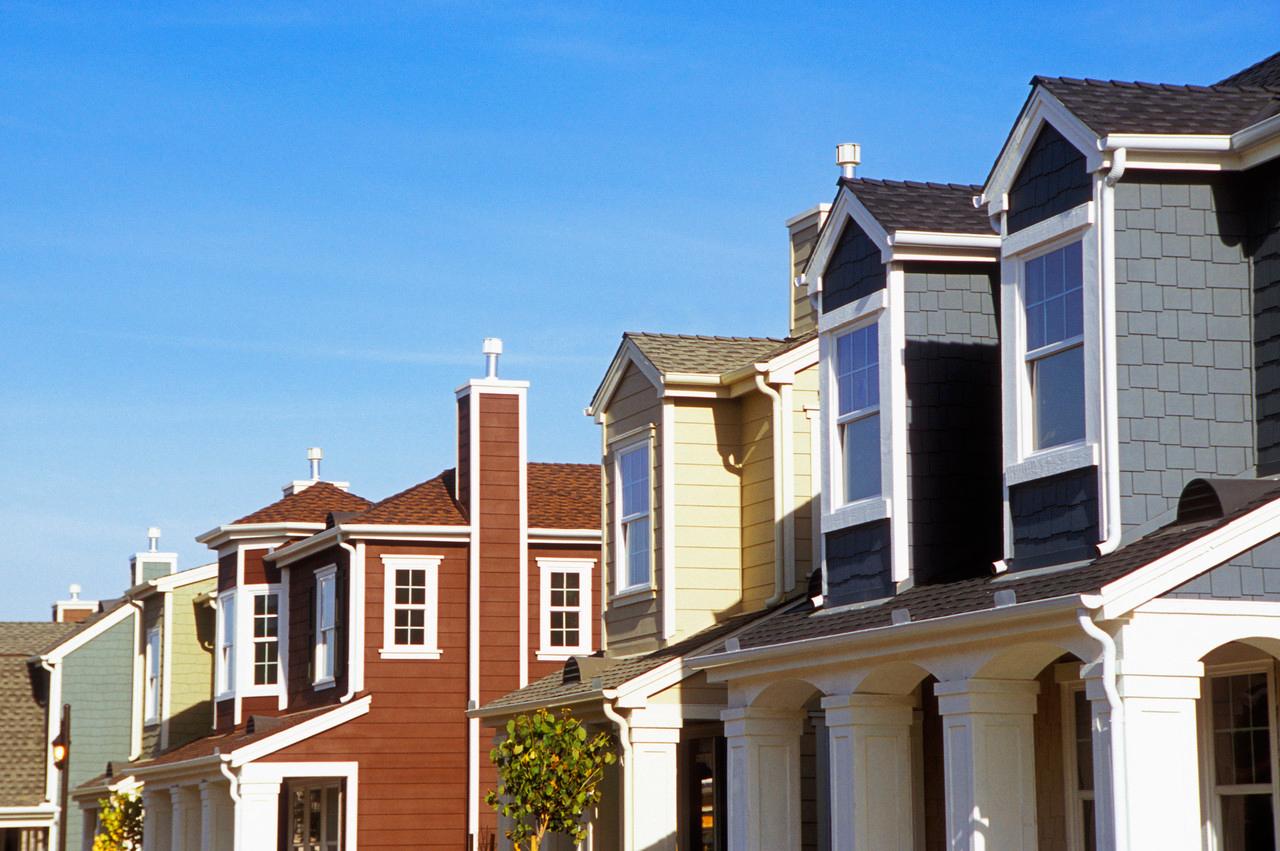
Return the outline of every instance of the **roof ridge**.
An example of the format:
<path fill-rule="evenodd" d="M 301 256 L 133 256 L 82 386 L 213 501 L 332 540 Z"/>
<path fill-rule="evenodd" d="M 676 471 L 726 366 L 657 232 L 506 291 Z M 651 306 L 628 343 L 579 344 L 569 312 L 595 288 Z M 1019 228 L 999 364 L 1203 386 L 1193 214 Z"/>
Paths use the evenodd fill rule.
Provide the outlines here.
<path fill-rule="evenodd" d="M 540 466 L 580 467 L 591 467 L 598 468 L 602 465 L 597 462 L 559 462 L 537 461 L 529 461 L 529 465 Z"/>
<path fill-rule="evenodd" d="M 945 182 L 906 180 L 901 180 L 881 178 L 856 177 L 852 178 L 843 178 L 841 182 L 857 184 L 878 185 L 889 187 L 922 188 L 973 191 L 982 191 L 982 186 L 978 184 L 968 184 Z"/>
<path fill-rule="evenodd" d="M 1229 84 L 1220 82 L 1207 85 L 1166 83 L 1135 80 L 1124 80 L 1093 78 L 1087 77 L 1083 78 L 1047 75 L 1034 75 L 1031 80 L 1032 86 L 1055 82 L 1064 84 L 1099 87 L 1138 88 L 1153 90 L 1176 91 L 1203 93 L 1225 92 L 1230 93 L 1264 93 L 1280 96 L 1280 87 L 1252 85 Z"/>
<path fill-rule="evenodd" d="M 709 335 L 660 332 L 630 331 L 624 331 L 623 337 L 649 337 L 667 339 L 682 339 L 706 342 L 735 342 L 739 341 L 760 342 L 784 342 L 787 338 L 772 337 Z"/>
<path fill-rule="evenodd" d="M 1213 85 L 1235 85 L 1225 82 L 1228 80 L 1234 79 L 1245 75 L 1265 65 L 1274 61 L 1280 60 L 1280 51 L 1278 51 L 1256 62 L 1225 77 Z"/>

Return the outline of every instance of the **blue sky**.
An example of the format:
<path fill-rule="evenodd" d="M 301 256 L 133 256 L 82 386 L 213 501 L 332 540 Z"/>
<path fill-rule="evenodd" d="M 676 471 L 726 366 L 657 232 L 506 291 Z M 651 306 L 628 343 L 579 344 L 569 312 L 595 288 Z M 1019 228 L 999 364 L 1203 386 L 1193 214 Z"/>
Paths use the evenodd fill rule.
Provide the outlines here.
<path fill-rule="evenodd" d="M 865 176 L 981 182 L 1036 73 L 1205 84 L 1280 49 L 1277 3 L 1127 3 L 1123 14 L 1096 4 L 818 3 L 754 4 L 260 3 L 0 3 L 0 511 L 8 531 L 0 557 L 0 619 L 41 618 L 74 581 L 92 597 L 111 597 L 125 586 L 127 561 L 154 523 L 187 567 L 210 560 L 192 536 L 278 498 L 279 486 L 306 473 L 305 446 L 325 448 L 325 477 L 350 480 L 356 493 L 378 499 L 452 465 L 453 387 L 482 370 L 481 338 L 505 338 L 504 376 L 531 379 L 530 447 L 535 460 L 595 460 L 599 437 L 582 412 L 624 329 L 733 334 L 785 334 L 787 267 L 785 219 L 833 194 L 835 142 L 861 141 Z"/>

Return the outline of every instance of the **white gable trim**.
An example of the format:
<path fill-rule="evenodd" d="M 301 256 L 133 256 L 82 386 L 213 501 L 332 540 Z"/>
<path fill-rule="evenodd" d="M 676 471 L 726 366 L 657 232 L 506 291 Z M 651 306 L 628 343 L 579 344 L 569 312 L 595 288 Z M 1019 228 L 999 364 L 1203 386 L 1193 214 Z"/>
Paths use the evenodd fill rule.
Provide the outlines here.
<path fill-rule="evenodd" d="M 59 663 L 68 655 L 136 613 L 134 605 L 123 603 L 91 625 L 74 634 L 61 644 L 48 652 L 35 657 L 42 661 L 53 664 Z"/>
<path fill-rule="evenodd" d="M 280 732 L 235 750 L 230 755 L 231 767 L 238 767 L 262 758 L 290 746 L 327 731 L 370 712 L 372 694 L 340 706 L 336 709 L 290 727 Z"/>
<path fill-rule="evenodd" d="M 585 412 L 602 423 L 603 411 L 608 405 L 621 382 L 628 365 L 634 365 L 653 385 L 660 392 L 665 384 L 662 374 L 640 350 L 633 340 L 626 338 L 615 355 L 599 388 Z"/>
<path fill-rule="evenodd" d="M 810 296 L 814 297 L 822 291 L 822 275 L 825 270 L 845 228 L 847 218 L 853 219 L 869 238 L 880 248 L 886 263 L 892 250 L 888 233 L 857 198 L 855 194 L 845 186 L 841 186 L 834 204 L 803 274 L 809 280 Z"/>

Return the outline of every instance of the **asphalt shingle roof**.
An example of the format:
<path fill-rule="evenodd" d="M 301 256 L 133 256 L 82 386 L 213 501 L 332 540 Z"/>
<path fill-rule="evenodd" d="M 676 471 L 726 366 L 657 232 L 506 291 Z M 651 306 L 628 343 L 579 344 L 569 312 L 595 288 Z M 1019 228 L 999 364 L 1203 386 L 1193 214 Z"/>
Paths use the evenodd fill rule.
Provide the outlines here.
<path fill-rule="evenodd" d="M 686 373 L 720 375 L 769 358 L 791 347 L 799 340 L 768 337 L 740 337 L 670 334 L 641 332 L 627 332 L 623 337 L 632 341 L 646 358 L 662 373 Z"/>
<path fill-rule="evenodd" d="M 345 491 L 328 482 L 317 482 L 300 491 L 290 494 L 275 502 L 236 520 L 230 525 L 295 522 L 300 523 L 324 523 L 331 512 L 363 511 L 372 505 L 371 501 Z"/>
<path fill-rule="evenodd" d="M 426 481 L 422 482 L 380 501 L 345 521 L 354 524 L 427 525 L 467 525 L 466 514 L 453 498 L 454 488 L 454 471 L 449 469 Z"/>
<path fill-rule="evenodd" d="M 1280 51 L 1220 81 L 1217 85 L 1252 86 L 1263 86 L 1280 88 Z"/>
<path fill-rule="evenodd" d="M 974 208 L 973 197 L 983 192 L 980 185 L 885 180 L 866 178 L 841 178 L 840 185 L 850 190 L 887 231 L 906 230 L 987 235 L 994 233 L 984 209 Z"/>
<path fill-rule="evenodd" d="M 0 738 L 0 807 L 34 806 L 45 800 L 45 710 L 35 701 L 27 658 L 43 647 L 62 638 L 76 630 L 76 624 L 47 622 L 0 622 L 0 727 L 4 731 Z"/>
<path fill-rule="evenodd" d="M 1193 134 L 1231 134 L 1280 113 L 1280 87 L 1268 88 L 1262 85 L 1232 85 L 1196 86 L 1037 76 L 1032 79 L 1032 84 L 1044 87 L 1097 134 L 1120 133 Z"/>
<path fill-rule="evenodd" d="M 152 759 L 142 760 L 131 764 L 131 768 L 142 769 L 154 766 L 171 764 L 211 756 L 217 751 L 224 755 L 269 736 L 340 708 L 336 704 L 268 718 L 250 733 L 248 723 L 224 733 L 213 734 L 180 746 Z"/>
<path fill-rule="evenodd" d="M 601 467 L 597 464 L 576 464 L 531 462 L 527 465 L 528 525 L 535 528 L 578 529 L 599 529 L 602 523 L 601 480 Z"/>

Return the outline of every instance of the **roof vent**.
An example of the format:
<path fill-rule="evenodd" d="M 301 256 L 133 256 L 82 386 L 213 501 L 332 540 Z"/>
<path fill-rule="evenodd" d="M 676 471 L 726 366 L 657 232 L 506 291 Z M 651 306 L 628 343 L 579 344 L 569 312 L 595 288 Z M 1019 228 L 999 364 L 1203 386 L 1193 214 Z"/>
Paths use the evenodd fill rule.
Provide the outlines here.
<path fill-rule="evenodd" d="M 1280 483 L 1270 480 L 1246 479 L 1216 479 L 1198 478 L 1192 480 L 1184 488 L 1177 505 L 1176 523 L 1182 524 L 1220 519 L 1279 489 Z"/>
<path fill-rule="evenodd" d="M 890 614 L 892 625 L 901 625 L 911 622 L 911 616 L 908 608 L 898 608 L 892 610 Z"/>
<path fill-rule="evenodd" d="M 994 597 L 994 604 L 996 608 L 1002 608 L 1015 605 L 1017 603 L 1016 592 L 1014 589 L 1003 589 L 995 592 Z"/>
<path fill-rule="evenodd" d="M 154 553 L 158 551 L 158 542 L 161 535 L 161 530 L 157 527 L 149 527 L 147 531 L 147 535 L 149 543 L 148 547 L 148 551 Z"/>
<path fill-rule="evenodd" d="M 81 585 L 77 583 L 74 583 L 69 586 L 70 601 L 79 601 L 79 596 L 82 590 Z"/>
<path fill-rule="evenodd" d="M 321 447 L 309 447 L 307 450 L 307 456 L 310 466 L 310 472 L 312 481 L 320 481 L 320 463 L 323 459 L 323 452 Z"/>
<path fill-rule="evenodd" d="M 483 340 L 482 351 L 486 359 L 486 377 L 490 379 L 494 379 L 498 378 L 498 360 L 503 352 L 503 343 L 501 339 L 490 337 Z"/>
<path fill-rule="evenodd" d="M 843 177 L 852 179 L 855 175 L 855 170 L 861 161 L 860 145 L 857 143 L 847 142 L 836 145 L 836 163 L 841 167 Z"/>
<path fill-rule="evenodd" d="M 572 657 L 565 662 L 562 674 L 562 684 L 579 683 L 585 682 L 590 683 L 599 678 L 606 667 L 604 657 L 597 655 L 590 656 Z"/>

